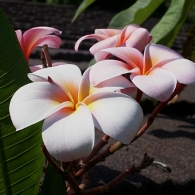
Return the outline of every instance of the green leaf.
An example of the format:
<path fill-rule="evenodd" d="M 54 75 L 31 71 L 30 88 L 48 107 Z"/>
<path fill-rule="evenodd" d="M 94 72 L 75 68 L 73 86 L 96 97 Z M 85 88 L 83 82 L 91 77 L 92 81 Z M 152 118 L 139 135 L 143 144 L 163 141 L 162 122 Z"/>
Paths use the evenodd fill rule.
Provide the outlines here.
<path fill-rule="evenodd" d="M 93 58 L 93 59 L 89 61 L 88 67 L 93 66 L 96 62 L 95 58 Z"/>
<path fill-rule="evenodd" d="M 139 25 L 143 23 L 160 5 L 164 0 L 137 0 L 132 6 L 127 9 L 120 12 L 114 16 L 110 22 L 108 27 L 111 28 L 123 29 L 126 25 L 134 23 Z"/>
<path fill-rule="evenodd" d="M 155 43 L 162 44 L 168 47 L 171 47 L 178 33 L 186 19 L 195 1 L 195 0 L 172 0 L 169 8 L 165 14 L 162 18 L 154 27 L 151 31 L 151 33 L 153 37 L 152 42 Z"/>
<path fill-rule="evenodd" d="M 83 0 L 83 1 L 78 8 L 72 20 L 72 24 L 80 14 L 88 7 L 97 0 Z"/>
<path fill-rule="evenodd" d="M 42 172 L 43 160 L 43 156 L 40 147 L 42 141 L 41 136 L 41 123 L 32 126 L 23 130 L 16 132 L 15 128 L 12 124 L 9 113 L 9 105 L 11 97 L 18 88 L 29 82 L 27 75 L 29 68 L 19 44 L 13 28 L 7 18 L 2 9 L 0 9 L 0 82 L 0 195 L 12 195 L 10 194 L 19 195 L 37 195 L 39 187 L 39 184 Z"/>
<path fill-rule="evenodd" d="M 41 194 L 42 195 L 65 195 L 66 193 L 65 181 L 63 180 L 62 175 L 59 174 L 56 169 L 54 169 L 49 163 L 46 172 L 46 173 L 42 187 Z"/>

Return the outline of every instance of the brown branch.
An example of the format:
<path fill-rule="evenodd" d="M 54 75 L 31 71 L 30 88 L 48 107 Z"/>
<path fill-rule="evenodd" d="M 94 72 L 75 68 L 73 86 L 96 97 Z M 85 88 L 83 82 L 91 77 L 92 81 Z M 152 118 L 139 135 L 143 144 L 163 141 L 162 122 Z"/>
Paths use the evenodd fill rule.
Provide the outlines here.
<path fill-rule="evenodd" d="M 107 158 L 108 156 L 113 154 L 120 149 L 125 146 L 126 146 L 126 145 L 119 142 L 116 142 L 114 145 L 110 146 L 101 153 L 100 153 L 94 158 L 86 164 L 81 167 L 81 169 L 75 173 L 75 176 L 78 177 L 82 176 L 85 173 L 91 168 L 97 164 L 98 163 L 105 160 L 106 156 Z"/>
<path fill-rule="evenodd" d="M 42 60 L 43 64 L 43 68 L 46 60 L 47 65 L 45 66 L 47 67 L 52 67 L 51 59 L 48 48 L 47 44 L 45 44 L 44 46 L 43 44 L 41 55 L 41 60 L 43 58 L 45 61 Z M 43 56 L 44 53 L 44 58 Z"/>
<path fill-rule="evenodd" d="M 143 169 L 151 165 L 152 164 L 154 159 L 149 157 L 147 154 L 144 154 L 143 160 L 141 162 L 138 166 L 133 165 L 129 168 L 124 171 L 124 172 L 119 175 L 114 179 L 107 184 L 91 189 L 87 190 L 83 192 L 83 195 L 95 195 L 108 191 L 119 183 L 124 179 L 131 174 L 137 173 L 141 171 Z"/>
<path fill-rule="evenodd" d="M 79 187 L 78 183 L 77 182 L 73 176 L 71 172 L 70 174 L 70 164 L 68 163 L 63 163 L 61 164 L 65 167 L 64 168 L 59 166 L 55 161 L 51 155 L 49 153 L 47 149 L 43 143 L 41 146 L 41 147 L 46 159 L 47 159 L 47 160 L 51 165 L 54 169 L 55 169 L 61 174 L 63 179 L 68 182 L 68 183 L 76 194 L 78 194 L 82 191 Z"/>
<path fill-rule="evenodd" d="M 143 92 L 138 88 L 137 87 L 137 91 L 135 100 L 139 103 L 140 103 Z"/>
<path fill-rule="evenodd" d="M 41 59 L 43 68 L 47 68 L 47 64 L 44 53 L 45 52 L 41 51 Z"/>
<path fill-rule="evenodd" d="M 47 149 L 43 143 L 41 146 L 41 148 L 43 153 L 48 162 L 52 165 L 50 166 L 54 166 L 52 167 L 54 168 L 61 174 L 65 173 L 64 172 L 64 170 L 57 164 L 49 153 Z"/>
<path fill-rule="evenodd" d="M 181 92 L 185 86 L 184 84 L 177 83 L 177 85 L 173 93 L 170 98 L 166 101 L 164 102 L 160 102 L 156 108 L 155 108 L 146 122 L 142 127 L 137 133 L 133 140 L 132 139 L 131 143 L 135 141 L 137 139 L 150 127 L 153 122 L 155 118 L 162 109 L 168 104 L 170 100 L 175 97 L 175 95 Z"/>

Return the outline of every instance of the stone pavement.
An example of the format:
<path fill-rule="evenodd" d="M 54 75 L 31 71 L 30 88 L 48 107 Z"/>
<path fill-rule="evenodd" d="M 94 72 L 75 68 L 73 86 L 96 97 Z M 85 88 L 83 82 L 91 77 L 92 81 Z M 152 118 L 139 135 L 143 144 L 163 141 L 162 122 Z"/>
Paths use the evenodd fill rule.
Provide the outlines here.
<path fill-rule="evenodd" d="M 154 164 L 140 173 L 129 176 L 110 192 L 104 194 L 109 195 L 195 195 L 195 86 L 187 86 L 180 95 L 178 101 L 174 104 L 168 106 L 158 115 L 153 124 L 146 132 L 146 133 L 131 145 L 124 148 L 110 157 L 105 161 L 99 164 L 88 173 L 91 180 L 91 187 L 97 185 L 97 183 L 104 183 L 108 182 L 134 163 L 139 162 L 145 152 L 150 156 L 154 157 L 155 160 L 166 164 L 169 168 L 168 170 Z M 106 28 L 110 20 L 116 13 L 111 10 L 88 10 L 81 15 L 75 23 L 71 24 L 71 20 L 76 10 L 75 6 L 49 5 L 38 3 L 29 3 L 20 1 L 4 0 L 0 0 L 0 6 L 5 12 L 13 25 L 14 29 L 26 30 L 32 27 L 39 26 L 51 26 L 62 30 L 61 37 L 63 41 L 62 47 L 58 50 L 51 50 L 51 57 L 53 61 L 62 61 L 78 65 L 83 72 L 87 67 L 92 57 L 87 49 L 95 42 L 92 40 L 85 40 L 82 44 L 78 53 L 74 52 L 74 45 L 77 39 L 84 35 L 93 33 L 95 28 Z M 182 28 L 172 48 L 180 53 L 186 34 L 190 27 L 190 24 L 185 24 Z M 151 110 L 151 100 L 147 97 L 141 102 L 145 112 L 145 120 L 147 119 Z M 159 19 L 149 18 L 142 26 L 150 30 Z M 40 50 L 38 48 L 31 57 L 30 62 L 33 64 L 40 64 L 39 54 Z M 98 130 L 96 133 L 96 140 L 100 139 L 102 135 Z M 114 143 L 114 140 L 110 139 L 109 144 Z"/>

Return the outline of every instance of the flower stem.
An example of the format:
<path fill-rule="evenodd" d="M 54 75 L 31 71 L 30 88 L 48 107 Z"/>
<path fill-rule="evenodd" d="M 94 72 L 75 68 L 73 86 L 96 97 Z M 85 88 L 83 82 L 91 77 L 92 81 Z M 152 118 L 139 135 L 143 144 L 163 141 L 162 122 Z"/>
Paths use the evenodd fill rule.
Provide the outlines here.
<path fill-rule="evenodd" d="M 155 108 L 146 122 L 142 127 L 137 133 L 133 140 L 132 139 L 131 143 L 135 141 L 137 139 L 150 127 L 158 113 L 167 105 L 170 100 L 172 100 L 173 97 L 175 97 L 175 95 L 179 93 L 185 86 L 184 84 L 177 83 L 177 85 L 173 93 L 170 98 L 166 101 L 164 102 L 160 102 L 156 108 Z"/>
<path fill-rule="evenodd" d="M 47 63 L 47 67 L 52 67 L 51 59 L 48 48 L 47 44 L 46 44 L 44 45 L 43 46 L 42 51 L 43 51 L 45 59 Z"/>
<path fill-rule="evenodd" d="M 107 158 L 108 156 L 113 154 L 120 149 L 125 146 L 126 146 L 126 145 L 119 142 L 116 142 L 116 143 L 111 146 L 110 146 L 101 153 L 100 153 L 94 158 L 82 167 L 81 168 L 80 170 L 75 173 L 75 176 L 78 177 L 82 176 L 85 173 L 91 168 L 97 164 L 98 163 L 105 160 L 106 156 Z"/>
<path fill-rule="evenodd" d="M 47 64 L 44 53 L 41 49 L 41 59 L 43 68 L 47 68 Z"/>
<path fill-rule="evenodd" d="M 135 100 L 139 103 L 140 103 L 143 92 L 138 88 L 137 87 L 137 91 Z"/>
<path fill-rule="evenodd" d="M 65 173 L 64 172 L 64 170 L 57 164 L 49 153 L 47 149 L 43 143 L 41 146 L 42 151 L 44 155 L 47 160 L 51 165 L 52 166 L 61 174 Z"/>
<path fill-rule="evenodd" d="M 68 182 L 68 185 L 69 183 L 74 192 L 79 194 L 82 190 L 80 189 L 78 184 L 77 182 L 70 171 L 70 168 L 69 163 L 63 163 L 64 167 L 61 167 L 57 164 L 49 153 L 47 149 L 44 144 L 41 145 L 42 151 L 44 154 L 47 160 L 51 165 L 54 168 L 61 174 L 63 179 Z"/>

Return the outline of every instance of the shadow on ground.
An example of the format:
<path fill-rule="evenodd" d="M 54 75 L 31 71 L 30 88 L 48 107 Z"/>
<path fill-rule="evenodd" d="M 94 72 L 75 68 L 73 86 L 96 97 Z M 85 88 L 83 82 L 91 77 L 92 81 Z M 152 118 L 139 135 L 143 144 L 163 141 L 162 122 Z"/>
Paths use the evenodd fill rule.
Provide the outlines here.
<path fill-rule="evenodd" d="M 157 183 L 154 181 L 144 176 L 140 173 L 138 174 L 134 174 L 129 176 L 124 180 L 118 184 L 118 185 L 111 189 L 111 191 L 103 193 L 103 194 L 108 195 L 144 195 L 148 194 L 153 195 L 169 195 L 173 194 L 182 195 L 193 195 L 195 191 L 195 180 L 190 180 L 185 183 L 180 184 L 178 183 L 174 183 L 173 181 L 169 180 L 163 183 Z M 90 178 L 92 182 L 93 183 L 89 186 L 92 187 L 96 187 L 104 184 L 107 183 L 120 174 L 121 172 L 114 170 L 107 168 L 109 167 L 101 166 L 95 166 L 90 172 Z M 155 168 L 154 164 L 152 167 Z M 98 179 L 101 178 L 101 180 Z"/>

